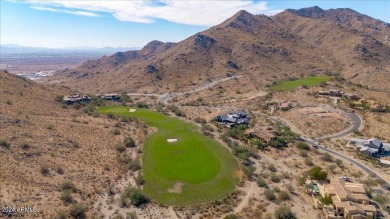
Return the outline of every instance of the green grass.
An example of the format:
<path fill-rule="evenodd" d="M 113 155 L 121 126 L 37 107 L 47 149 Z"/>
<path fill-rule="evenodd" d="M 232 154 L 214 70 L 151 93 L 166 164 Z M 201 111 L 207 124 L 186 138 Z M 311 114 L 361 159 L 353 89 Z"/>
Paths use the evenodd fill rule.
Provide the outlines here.
<path fill-rule="evenodd" d="M 333 77 L 331 76 L 311 76 L 306 78 L 290 81 L 285 81 L 280 84 L 276 85 L 271 87 L 271 90 L 278 91 L 290 91 L 295 89 L 304 85 L 307 85 L 308 87 L 320 85 L 323 82 L 325 82 L 331 79 Z"/>
<path fill-rule="evenodd" d="M 229 193 L 233 191 L 236 185 L 239 181 L 238 172 L 239 171 L 238 164 L 229 151 L 217 142 L 199 132 L 199 127 L 183 120 L 150 110 L 144 109 L 137 109 L 136 112 L 128 113 L 130 107 L 120 106 L 99 107 L 98 112 L 105 114 L 110 112 L 117 116 L 130 117 L 136 118 L 145 122 L 150 126 L 156 127 L 158 131 L 154 133 L 145 140 L 142 157 L 143 169 L 143 174 L 146 181 L 144 188 L 145 193 L 151 198 L 162 204 L 169 205 L 186 205 L 209 202 L 223 198 Z M 172 193 L 167 190 L 174 188 L 176 183 L 182 183 L 182 189 L 181 193 Z M 172 138 L 178 139 L 178 141 L 173 143 L 169 143 L 165 140 Z"/>

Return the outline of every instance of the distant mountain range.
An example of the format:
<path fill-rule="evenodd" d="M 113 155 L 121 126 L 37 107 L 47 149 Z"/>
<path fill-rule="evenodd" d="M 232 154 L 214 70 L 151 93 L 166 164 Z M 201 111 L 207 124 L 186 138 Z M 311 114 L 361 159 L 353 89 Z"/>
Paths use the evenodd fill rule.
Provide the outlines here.
<path fill-rule="evenodd" d="M 139 47 L 105 47 L 101 48 L 87 47 L 76 47 L 56 48 L 34 47 L 29 47 L 12 44 L 4 44 L 0 45 L 0 55 L 14 54 L 31 53 L 57 53 L 61 54 L 66 53 L 66 54 L 79 53 L 94 53 L 104 55 L 109 55 L 113 54 L 117 52 L 122 52 L 132 50 L 137 50 L 141 48 Z"/>
<path fill-rule="evenodd" d="M 88 61 L 76 69 L 69 69 L 58 73 L 53 79 L 59 81 L 65 85 L 78 90 L 88 92 L 103 92 L 132 90 L 152 90 L 156 92 L 174 90 L 187 89 L 189 84 L 200 83 L 213 78 L 219 78 L 235 74 L 247 75 L 236 82 L 236 86 L 246 89 L 261 89 L 277 81 L 285 80 L 291 77 L 300 77 L 316 74 L 339 74 L 347 80 L 351 82 L 382 90 L 390 90 L 390 24 L 359 13 L 348 8 L 324 10 L 318 7 L 311 7 L 297 10 L 289 9 L 270 17 L 263 15 L 254 15 L 244 11 L 240 11 L 222 23 L 209 29 L 194 35 L 178 43 L 165 43 L 157 41 L 152 41 L 139 51 L 118 52 L 111 56 L 106 56 L 94 61 Z"/>

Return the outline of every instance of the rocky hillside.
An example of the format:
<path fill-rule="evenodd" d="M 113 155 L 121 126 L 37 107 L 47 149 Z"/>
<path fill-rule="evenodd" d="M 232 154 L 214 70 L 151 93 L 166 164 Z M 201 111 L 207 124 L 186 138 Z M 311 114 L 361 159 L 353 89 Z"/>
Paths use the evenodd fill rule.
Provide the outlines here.
<path fill-rule="evenodd" d="M 139 51 L 131 51 L 123 53 L 117 53 L 112 56 L 93 61 L 88 61 L 78 68 L 62 71 L 49 81 L 63 84 L 78 90 L 89 92 L 134 91 L 160 92 L 189 89 L 189 85 L 199 84 L 211 79 L 225 77 L 229 74 L 241 74 L 247 76 L 237 85 L 250 89 L 262 89 L 267 84 L 290 77 L 300 77 L 313 74 L 338 73 L 351 82 L 363 84 L 378 90 L 390 90 L 390 25 L 349 9 L 341 9 L 323 10 L 316 7 L 297 10 L 287 10 L 271 17 L 263 15 L 254 15 L 244 11 L 240 11 L 224 22 L 205 31 L 196 34 L 176 44 L 153 41 Z"/>
<path fill-rule="evenodd" d="M 37 208 L 37 212 L 27 214 L 25 218 L 54 218 L 55 211 L 66 210 L 70 208 L 65 205 L 62 183 L 67 180 L 73 182 L 75 188 L 72 195 L 73 200 L 67 200 L 68 203 L 77 202 L 82 203 L 85 207 L 90 207 L 98 194 L 105 191 L 108 185 L 124 172 L 118 160 L 115 145 L 123 141 L 124 135 L 130 134 L 125 126 L 102 117 L 93 117 L 73 108 L 63 108 L 62 104 L 56 102 L 56 95 L 70 93 L 68 89 L 51 86 L 42 86 L 30 81 L 0 71 L 0 164 L 1 168 L 0 175 L 0 206 L 16 207 L 21 206 L 28 206 Z M 112 130 L 119 130 L 115 135 Z M 0 211 L 0 217 L 4 215 Z"/>

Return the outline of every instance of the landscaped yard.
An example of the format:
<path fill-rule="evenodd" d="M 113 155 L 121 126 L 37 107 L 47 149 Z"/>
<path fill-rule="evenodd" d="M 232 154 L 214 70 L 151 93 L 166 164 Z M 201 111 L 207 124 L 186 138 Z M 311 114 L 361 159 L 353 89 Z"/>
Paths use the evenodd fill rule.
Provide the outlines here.
<path fill-rule="evenodd" d="M 281 82 L 283 83 L 271 87 L 271 90 L 278 91 L 288 91 L 293 90 L 299 87 L 301 87 L 305 85 L 309 87 L 312 86 L 320 85 L 323 82 L 325 82 L 331 79 L 333 77 L 331 76 L 312 76 L 305 78 L 296 80 Z"/>
<path fill-rule="evenodd" d="M 214 140 L 203 135 L 195 124 L 154 111 L 145 109 L 138 109 L 134 112 L 129 112 L 130 107 L 122 106 L 109 106 L 99 108 L 98 112 L 105 114 L 110 112 L 117 116 L 130 117 L 136 118 L 145 122 L 150 126 L 156 127 L 158 130 L 145 140 L 142 158 L 144 177 L 146 181 L 144 188 L 145 193 L 151 198 L 165 205 L 185 205 L 208 202 L 220 199 L 233 191 L 235 186 L 239 181 L 239 170 L 237 162 L 227 149 Z M 167 139 L 177 139 L 177 142 L 167 142 Z"/>

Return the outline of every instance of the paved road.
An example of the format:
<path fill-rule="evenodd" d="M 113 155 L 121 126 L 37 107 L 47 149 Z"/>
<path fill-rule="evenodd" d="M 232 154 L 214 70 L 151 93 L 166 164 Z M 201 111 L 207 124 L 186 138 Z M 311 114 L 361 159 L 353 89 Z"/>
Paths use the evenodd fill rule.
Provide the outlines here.
<path fill-rule="evenodd" d="M 183 95 L 197 92 L 210 88 L 215 85 L 222 82 L 236 78 L 242 77 L 240 74 L 239 76 L 235 76 L 219 79 L 209 82 L 199 86 L 196 88 L 190 91 L 185 92 L 169 93 L 163 94 L 159 96 L 158 101 L 159 103 L 163 105 L 167 105 L 169 100 L 170 99 L 181 96 Z"/>
<path fill-rule="evenodd" d="M 360 168 L 365 172 L 371 176 L 375 177 L 384 181 L 385 182 L 384 187 L 389 190 L 390 190 L 390 184 L 387 180 L 383 178 L 372 170 L 363 164 L 355 160 L 340 153 L 330 149 L 324 147 L 317 144 L 315 140 L 314 140 L 303 138 L 304 141 L 311 145 L 317 145 L 319 149 L 329 153 L 337 157 L 339 157 L 350 162 L 354 165 Z"/>
<path fill-rule="evenodd" d="M 362 123 L 361 119 L 360 118 L 357 114 L 353 113 L 347 113 L 348 117 L 350 118 L 353 123 L 353 127 L 341 133 L 338 133 L 334 135 L 329 135 L 324 137 L 316 138 L 316 140 L 318 140 L 330 138 L 341 138 L 346 136 L 350 134 L 359 129 Z"/>
<path fill-rule="evenodd" d="M 318 146 L 319 150 L 322 150 L 342 159 L 346 160 L 350 162 L 354 165 L 360 168 L 365 172 L 371 176 L 373 176 L 384 181 L 385 182 L 384 187 L 388 190 L 390 190 L 390 183 L 385 179 L 363 164 L 355 160 L 336 151 L 326 148 L 322 146 L 318 145 L 318 140 L 320 140 L 326 138 L 339 138 L 344 137 L 352 133 L 356 130 L 358 130 L 362 123 L 360 118 L 357 114 L 351 113 L 346 114 L 348 115 L 353 122 L 353 127 L 341 133 L 335 134 L 336 135 L 315 139 L 311 139 L 303 137 L 302 138 L 304 141 L 313 146 L 316 145 Z M 265 116 L 271 120 L 275 122 L 281 122 L 283 126 L 287 126 L 284 122 L 276 118 L 260 113 L 255 113 L 257 114 Z"/>

